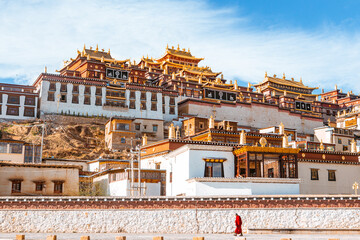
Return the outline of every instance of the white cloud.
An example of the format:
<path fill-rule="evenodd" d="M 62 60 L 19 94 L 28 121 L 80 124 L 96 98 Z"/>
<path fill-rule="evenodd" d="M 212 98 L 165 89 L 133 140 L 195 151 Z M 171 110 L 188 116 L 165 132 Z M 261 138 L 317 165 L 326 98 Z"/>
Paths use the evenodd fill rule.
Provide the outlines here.
<path fill-rule="evenodd" d="M 137 60 L 143 55 L 159 57 L 163 54 L 166 44 L 173 45 L 180 43 L 180 47 L 190 48 L 194 55 L 205 58 L 204 64 L 212 67 L 213 71 L 222 71 L 227 79 L 239 79 L 245 82 L 257 83 L 263 79 L 264 73 L 281 75 L 284 71 L 289 79 L 293 77 L 298 80 L 301 75 L 307 85 L 332 88 L 335 83 L 347 90 L 360 91 L 360 85 L 355 85 L 359 75 L 360 62 L 359 58 L 360 44 L 359 35 L 342 32 L 337 28 L 314 32 L 279 30 L 273 29 L 265 31 L 251 27 L 251 17 L 237 15 L 237 9 L 221 8 L 210 8 L 206 1 L 109 1 L 75 1 L 66 0 L 62 1 L 0 1 L 0 31 L 2 35 L 0 39 L 0 78 L 15 78 L 18 83 L 26 80 L 30 84 L 47 64 L 49 71 L 54 71 L 62 66 L 62 61 L 76 56 L 76 49 L 81 49 L 84 43 L 94 46 L 98 43 L 100 48 L 111 48 L 112 56 L 121 59 L 131 58 Z"/>

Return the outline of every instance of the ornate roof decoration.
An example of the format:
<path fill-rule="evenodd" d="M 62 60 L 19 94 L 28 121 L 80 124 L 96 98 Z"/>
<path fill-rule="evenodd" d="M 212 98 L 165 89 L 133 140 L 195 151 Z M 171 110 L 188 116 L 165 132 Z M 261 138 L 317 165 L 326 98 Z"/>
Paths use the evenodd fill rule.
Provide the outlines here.
<path fill-rule="evenodd" d="M 305 89 L 314 90 L 319 88 L 315 87 L 317 88 L 312 88 L 304 85 L 301 78 L 299 82 L 295 81 L 292 77 L 292 80 L 289 80 L 285 79 L 285 75 L 284 74 L 283 78 L 277 78 L 275 74 L 273 77 L 270 77 L 266 74 L 264 79 L 263 82 L 262 82 L 253 86 L 258 87 L 264 84 L 265 83 L 270 82 L 275 83 L 280 85 L 284 85 L 294 87 Z"/>

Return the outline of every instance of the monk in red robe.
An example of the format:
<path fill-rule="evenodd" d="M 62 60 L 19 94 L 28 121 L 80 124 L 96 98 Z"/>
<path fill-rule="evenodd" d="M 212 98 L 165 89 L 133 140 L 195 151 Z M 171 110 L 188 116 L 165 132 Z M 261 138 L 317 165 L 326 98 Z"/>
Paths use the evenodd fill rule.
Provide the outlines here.
<path fill-rule="evenodd" d="M 243 237 L 242 230 L 242 222 L 241 217 L 237 214 L 236 213 L 236 217 L 235 224 L 236 225 L 235 234 L 233 235 L 237 236 L 239 233 L 241 237 L 242 235 Z"/>

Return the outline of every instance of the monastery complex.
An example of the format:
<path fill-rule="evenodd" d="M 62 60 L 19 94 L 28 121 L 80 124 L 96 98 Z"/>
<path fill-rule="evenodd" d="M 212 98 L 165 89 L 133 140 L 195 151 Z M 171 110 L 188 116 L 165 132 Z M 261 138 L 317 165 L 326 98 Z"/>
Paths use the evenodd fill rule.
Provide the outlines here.
<path fill-rule="evenodd" d="M 82 187 L 89 190 L 88 194 L 111 196 L 196 196 L 230 195 L 317 194 L 351 194 L 357 189 L 360 173 L 360 96 L 337 88 L 329 92 L 313 93 L 317 88 L 307 86 L 305 80 L 267 74 L 255 84 L 240 87 L 236 80 L 224 79 L 222 72 L 214 72 L 211 67 L 201 65 L 204 58 L 195 57 L 190 50 L 167 46 L 163 55 L 159 58 L 143 57 L 138 62 L 127 59 L 115 59 L 109 50 L 84 46 L 55 73 L 42 72 L 30 86 L 0 83 L 0 117 L 1 121 L 34 122 L 46 125 L 48 117 L 66 116 L 77 118 L 105 118 L 105 150 L 113 152 L 128 151 L 128 157 L 117 159 L 104 158 L 79 160 L 42 158 L 42 146 L 11 139 L 0 139 L 0 195 L 80 195 Z M 17 169 L 17 174 L 12 174 L 11 169 Z"/>

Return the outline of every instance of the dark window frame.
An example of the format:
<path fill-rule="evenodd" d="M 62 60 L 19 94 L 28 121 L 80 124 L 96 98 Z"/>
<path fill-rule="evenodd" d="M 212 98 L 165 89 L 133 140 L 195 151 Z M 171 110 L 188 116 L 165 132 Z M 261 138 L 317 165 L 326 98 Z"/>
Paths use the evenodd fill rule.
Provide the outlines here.
<path fill-rule="evenodd" d="M 224 169 L 223 162 L 206 162 L 208 161 L 205 162 L 204 177 L 224 177 Z M 214 176 L 214 169 L 215 165 L 216 165 L 219 164 L 221 169 L 221 171 L 220 176 Z"/>
<path fill-rule="evenodd" d="M 21 184 L 22 180 L 11 180 L 11 193 L 21 193 Z"/>
<path fill-rule="evenodd" d="M 336 170 L 328 170 L 328 181 L 336 181 Z"/>
<path fill-rule="evenodd" d="M 63 193 L 63 183 L 65 182 L 59 181 L 53 181 L 54 185 L 54 193 Z"/>
<path fill-rule="evenodd" d="M 311 169 L 311 180 L 319 180 L 319 169 L 315 169 L 311 168 L 310 171 Z"/>

